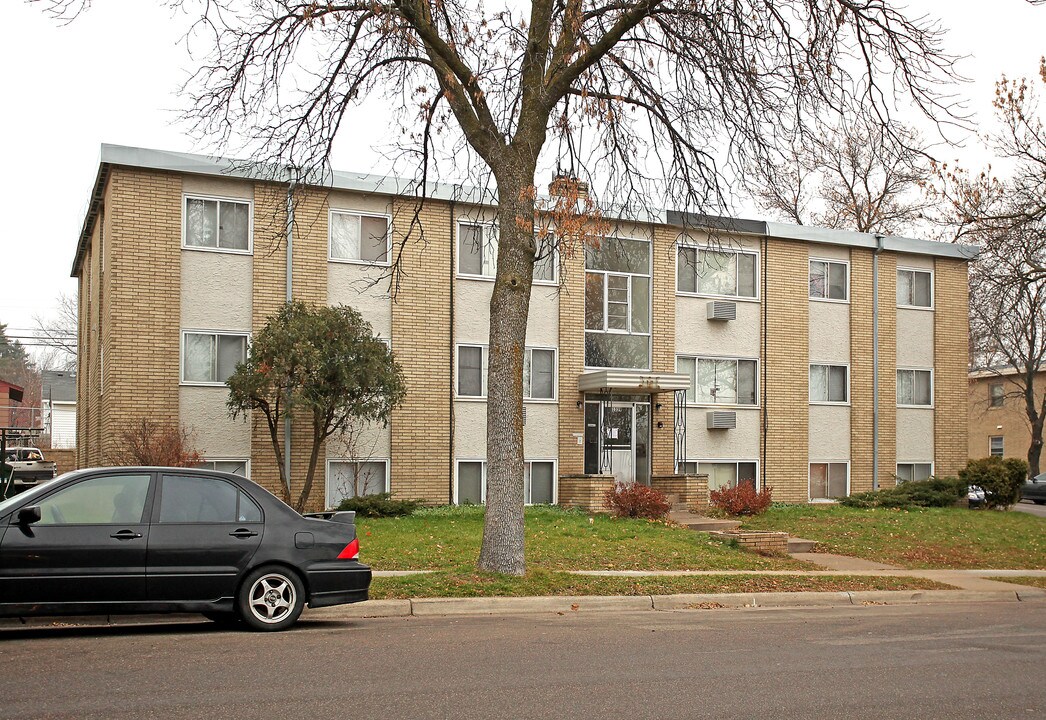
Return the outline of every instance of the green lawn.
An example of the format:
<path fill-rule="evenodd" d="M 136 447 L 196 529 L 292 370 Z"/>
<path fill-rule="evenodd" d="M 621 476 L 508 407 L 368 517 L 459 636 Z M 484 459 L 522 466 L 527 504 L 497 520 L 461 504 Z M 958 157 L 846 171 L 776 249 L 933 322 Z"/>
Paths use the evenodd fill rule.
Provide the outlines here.
<path fill-rule="evenodd" d="M 546 571 L 614 569 L 619 570 L 773 570 L 806 569 L 812 567 L 789 558 L 769 558 L 760 556 L 712 539 L 706 534 L 649 521 L 621 519 L 546 506 L 535 506 L 526 509 L 526 557 L 529 568 Z M 483 511 L 482 507 L 443 507 L 420 510 L 408 517 L 375 519 L 361 518 L 356 522 L 361 545 L 361 560 L 378 570 L 431 569 L 469 574 L 474 570 L 481 542 Z"/>
<path fill-rule="evenodd" d="M 746 520 L 743 528 L 786 531 L 795 536 L 818 541 L 818 551 L 842 554 L 910 568 L 1005 569 L 1046 569 L 1046 520 L 1025 513 L 944 508 L 906 510 L 849 508 L 835 505 L 773 506 L 766 514 Z"/>
<path fill-rule="evenodd" d="M 950 586 L 918 578 L 839 576 L 716 575 L 688 576 L 608 577 L 582 576 L 536 568 L 521 578 L 461 570 L 393 578 L 383 577 L 374 578 L 370 590 L 371 599 L 438 597 L 535 596 L 558 595 L 655 595 L 659 594 L 826 591 L 946 589 Z"/>

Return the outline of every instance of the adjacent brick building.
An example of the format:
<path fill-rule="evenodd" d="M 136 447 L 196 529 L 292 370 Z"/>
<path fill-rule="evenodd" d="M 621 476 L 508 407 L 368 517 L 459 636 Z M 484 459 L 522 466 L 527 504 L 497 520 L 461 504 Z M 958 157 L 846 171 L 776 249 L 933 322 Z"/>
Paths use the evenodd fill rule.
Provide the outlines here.
<path fill-rule="evenodd" d="M 1030 425 L 1025 409 L 1025 400 L 1022 388 L 1015 382 L 1016 372 L 1010 369 L 970 372 L 968 391 L 968 454 L 970 458 L 980 458 L 994 456 L 1027 460 L 1031 439 Z M 1046 385 L 1046 371 L 1035 374 L 1034 385 L 1040 398 Z"/>
<path fill-rule="evenodd" d="M 598 247 L 570 257 L 548 256 L 537 264 L 526 346 L 524 451 L 526 498 L 536 504 L 586 494 L 576 484 L 586 476 L 672 485 L 676 473 L 705 474 L 712 488 L 748 479 L 774 487 L 775 498 L 791 502 L 819 501 L 928 473 L 953 473 L 967 461 L 966 394 L 967 250 L 948 244 L 666 211 L 641 222 L 618 220 Z M 264 423 L 228 418 L 224 379 L 244 353 L 250 338 L 288 295 L 318 303 L 353 305 L 389 343 L 407 378 L 408 396 L 386 428 L 366 428 L 354 437 L 329 440 L 314 506 L 331 505 L 347 493 L 386 491 L 435 503 L 482 501 L 485 491 L 486 423 L 486 349 L 496 236 L 492 206 L 466 187 L 433 184 L 423 206 L 393 178 L 333 172 L 324 187 L 287 187 L 227 163 L 198 156 L 106 145 L 72 269 L 80 291 L 77 448 L 80 466 L 104 463 L 127 424 L 144 417 L 183 424 L 195 431 L 197 448 L 209 461 L 273 487 L 279 481 Z M 300 483 L 307 452 L 305 426 L 293 425 L 290 437 L 291 477 Z M 389 296 L 391 259 L 398 259 L 395 299 Z M 288 263 L 288 198 L 294 209 Z"/>

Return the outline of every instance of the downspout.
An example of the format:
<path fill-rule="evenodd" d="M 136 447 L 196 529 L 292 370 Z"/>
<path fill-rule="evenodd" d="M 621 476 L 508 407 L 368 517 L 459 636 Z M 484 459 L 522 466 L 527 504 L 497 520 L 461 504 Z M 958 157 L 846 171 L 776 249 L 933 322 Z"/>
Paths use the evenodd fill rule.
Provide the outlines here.
<path fill-rule="evenodd" d="M 455 468 L 454 463 L 455 427 L 455 355 L 454 351 L 455 333 L 455 296 L 456 250 L 457 246 L 455 213 L 456 203 L 452 195 L 450 202 L 449 223 L 450 260 L 449 273 L 449 325 L 450 329 L 449 338 L 449 372 L 448 401 L 449 418 L 448 455 L 448 502 L 453 503 L 454 497 Z"/>
<path fill-rule="evenodd" d="M 764 235 L 762 241 L 762 253 L 761 282 L 762 286 L 761 301 L 762 329 L 761 335 L 762 351 L 760 388 L 762 413 L 761 443 L 762 447 L 760 472 L 762 477 L 761 488 L 766 488 L 767 448 L 768 414 L 767 401 L 767 389 L 766 385 L 768 360 L 767 355 L 768 343 L 767 332 L 768 328 L 767 267 L 767 258 L 769 246 L 768 235 Z"/>
<path fill-rule="evenodd" d="M 286 205 L 287 217 L 285 232 L 286 240 L 286 302 L 291 302 L 293 298 L 293 241 L 294 207 L 293 194 L 296 182 L 293 176 L 288 184 Z M 291 478 L 291 417 L 285 413 L 284 422 L 284 473 L 287 491 L 290 496 L 292 483 Z"/>
<path fill-rule="evenodd" d="M 872 307 L 873 335 L 873 427 L 872 469 L 873 491 L 878 491 L 879 486 L 879 342 L 879 255 L 883 251 L 884 236 L 876 233 L 876 248 L 873 255 L 873 289 Z"/>

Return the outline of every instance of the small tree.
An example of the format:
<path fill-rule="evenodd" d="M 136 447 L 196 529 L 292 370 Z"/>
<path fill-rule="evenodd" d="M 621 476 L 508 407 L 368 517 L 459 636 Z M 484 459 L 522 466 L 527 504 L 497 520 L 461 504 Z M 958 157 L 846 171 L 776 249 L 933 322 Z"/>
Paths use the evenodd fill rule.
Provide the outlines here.
<path fill-rule="evenodd" d="M 280 475 L 283 500 L 301 513 L 311 493 L 322 442 L 355 422 L 387 422 L 391 410 L 401 402 L 405 394 L 401 370 L 387 345 L 374 336 L 371 328 L 353 308 L 343 306 L 325 308 L 293 300 L 285 304 L 254 337 L 246 360 L 227 381 L 230 391 L 227 407 L 234 418 L 258 409 L 265 418 Z M 287 476 L 279 433 L 281 421 L 298 413 L 307 414 L 311 420 L 311 448 L 305 482 L 297 499 L 292 503 L 290 480 Z"/>
<path fill-rule="evenodd" d="M 122 431 L 120 435 L 120 445 L 108 455 L 107 462 L 112 465 L 127 466 L 153 466 L 192 467 L 199 464 L 203 459 L 194 448 L 194 434 L 192 430 L 174 423 L 167 423 L 143 419 Z"/>

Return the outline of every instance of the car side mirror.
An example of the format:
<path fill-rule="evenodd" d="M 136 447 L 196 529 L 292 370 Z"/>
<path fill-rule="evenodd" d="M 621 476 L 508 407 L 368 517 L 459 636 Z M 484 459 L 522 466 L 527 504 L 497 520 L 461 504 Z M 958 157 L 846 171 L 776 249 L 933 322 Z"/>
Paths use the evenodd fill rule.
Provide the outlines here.
<path fill-rule="evenodd" d="M 27 506 L 18 511 L 17 519 L 19 525 L 29 525 L 40 521 L 42 517 L 40 506 Z"/>

